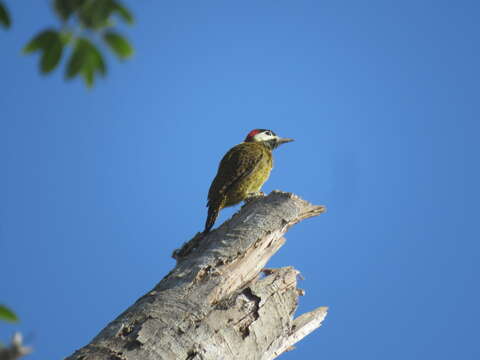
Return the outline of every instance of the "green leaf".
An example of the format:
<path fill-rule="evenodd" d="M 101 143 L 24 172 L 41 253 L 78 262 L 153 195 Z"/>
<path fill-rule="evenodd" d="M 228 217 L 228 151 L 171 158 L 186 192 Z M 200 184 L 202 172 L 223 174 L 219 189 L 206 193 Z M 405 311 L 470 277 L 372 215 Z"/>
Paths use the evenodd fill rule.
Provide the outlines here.
<path fill-rule="evenodd" d="M 64 44 L 59 34 L 57 32 L 57 36 L 51 40 L 48 47 L 44 48 L 44 50 L 40 62 L 40 68 L 42 73 L 48 73 L 55 69 L 59 62 L 61 58 Z"/>
<path fill-rule="evenodd" d="M 114 10 L 114 4 L 113 0 L 87 0 L 82 6 L 79 11 L 79 18 L 81 23 L 87 28 L 91 29 L 96 30 L 109 26 L 109 22 L 108 19 L 110 15 Z"/>
<path fill-rule="evenodd" d="M 5 306 L 4 305 L 0 305 L 0 320 L 3 320 L 9 322 L 18 322 L 19 320 L 16 314 L 11 310 Z"/>
<path fill-rule="evenodd" d="M 96 72 L 102 75 L 106 75 L 106 65 L 102 55 L 98 49 L 86 38 L 78 38 L 74 51 L 67 65 L 66 77 L 67 79 L 72 78 L 80 74 L 84 79 L 87 86 L 92 87 L 94 83 Z"/>
<path fill-rule="evenodd" d="M 133 55 L 134 50 L 128 41 L 122 36 L 112 31 L 104 33 L 104 39 L 116 55 L 121 59 L 125 59 Z"/>
<path fill-rule="evenodd" d="M 89 60 L 92 64 L 95 70 L 99 72 L 102 76 L 106 74 L 106 65 L 104 61 L 103 57 L 99 50 L 92 44 L 91 45 L 89 57 L 91 59 Z"/>
<path fill-rule="evenodd" d="M 84 79 L 86 84 L 89 88 L 93 87 L 94 83 L 95 68 L 94 70 L 93 66 L 87 65 L 89 66 L 85 66 L 82 72 L 82 75 Z"/>
<path fill-rule="evenodd" d="M 86 83 L 87 87 L 92 87 L 94 83 L 95 75 L 98 71 L 102 76 L 106 74 L 106 67 L 102 55 L 94 45 L 88 42 L 87 50 L 88 48 L 86 62 L 82 70 L 82 74 Z"/>
<path fill-rule="evenodd" d="M 40 71 L 45 74 L 51 72 L 58 64 L 61 58 L 64 46 L 64 39 L 63 35 L 55 30 L 47 29 L 37 35 L 27 44 L 23 50 L 24 54 L 28 54 L 37 51 L 41 51 L 42 53 L 40 61 Z"/>
<path fill-rule="evenodd" d="M 59 17 L 64 21 L 67 21 L 73 13 L 79 9 L 85 2 L 85 0 L 55 0 L 54 3 L 54 8 Z"/>
<path fill-rule="evenodd" d="M 85 40 L 87 42 L 89 41 L 85 39 L 81 38 L 77 40 L 75 47 L 71 56 L 67 64 L 65 76 L 68 79 L 75 77 L 82 69 L 84 65 L 87 52 L 85 44 Z"/>
<path fill-rule="evenodd" d="M 117 13 L 121 19 L 122 18 L 126 23 L 130 24 L 134 24 L 134 18 L 132 14 L 128 9 L 118 2 L 114 0 L 113 7 L 113 12 Z"/>
<path fill-rule="evenodd" d="M 0 25 L 4 26 L 5 28 L 9 28 L 11 25 L 11 20 L 7 9 L 3 2 L 0 2 Z"/>
<path fill-rule="evenodd" d="M 48 47 L 51 41 L 54 41 L 55 37 L 59 36 L 58 35 L 57 31 L 55 30 L 48 29 L 38 34 L 24 47 L 23 52 L 27 54 L 30 53 L 34 52 L 38 50 L 42 50 Z"/>

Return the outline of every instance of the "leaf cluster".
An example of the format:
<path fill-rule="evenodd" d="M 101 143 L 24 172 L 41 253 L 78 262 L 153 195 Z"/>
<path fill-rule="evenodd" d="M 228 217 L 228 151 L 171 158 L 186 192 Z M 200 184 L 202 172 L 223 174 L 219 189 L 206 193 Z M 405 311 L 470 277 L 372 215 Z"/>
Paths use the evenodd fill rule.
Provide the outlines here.
<path fill-rule="evenodd" d="M 93 86 L 97 75 L 105 76 L 107 68 L 101 49 L 102 47 L 110 50 L 121 60 L 131 57 L 134 51 L 132 46 L 126 38 L 114 29 L 115 23 L 113 19 L 117 18 L 128 24 L 132 24 L 134 19 L 130 11 L 117 0 L 53 0 L 54 10 L 62 25 L 60 29 L 50 28 L 42 31 L 33 37 L 24 48 L 24 53 L 29 54 L 40 51 L 39 67 L 42 74 L 47 74 L 54 70 L 59 64 L 66 51 L 70 48 L 70 54 L 66 64 L 65 73 L 66 80 L 81 76 L 88 87 Z"/>
<path fill-rule="evenodd" d="M 119 2 L 115 0 L 54 0 L 54 8 L 57 14 L 63 21 L 67 21 L 73 17 L 77 16 L 83 27 L 95 30 L 101 29 L 109 26 L 109 17 L 114 14 L 116 15 L 128 24 L 133 24 L 134 18 L 128 9 Z"/>

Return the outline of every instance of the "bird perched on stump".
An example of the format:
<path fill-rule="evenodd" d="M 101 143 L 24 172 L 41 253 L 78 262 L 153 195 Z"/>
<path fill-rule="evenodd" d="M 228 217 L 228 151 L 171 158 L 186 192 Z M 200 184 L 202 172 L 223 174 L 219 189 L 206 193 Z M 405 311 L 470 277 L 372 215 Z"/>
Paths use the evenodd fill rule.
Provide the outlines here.
<path fill-rule="evenodd" d="M 280 145 L 294 140 L 292 139 L 279 137 L 273 131 L 265 129 L 256 129 L 249 132 L 244 141 L 230 149 L 225 155 L 220 163 L 217 174 L 210 187 L 208 195 L 208 213 L 204 233 L 208 233 L 214 224 L 219 212 L 222 208 L 235 205 L 252 196 L 258 195 L 262 186 L 268 178 L 273 166 L 272 151 Z"/>

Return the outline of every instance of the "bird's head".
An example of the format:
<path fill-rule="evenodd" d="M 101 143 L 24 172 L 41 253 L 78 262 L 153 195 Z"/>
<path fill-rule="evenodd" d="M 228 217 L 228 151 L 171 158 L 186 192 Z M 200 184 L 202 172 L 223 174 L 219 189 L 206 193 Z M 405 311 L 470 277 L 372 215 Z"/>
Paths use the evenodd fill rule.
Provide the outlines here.
<path fill-rule="evenodd" d="M 250 131 L 244 141 L 247 142 L 259 142 L 264 144 L 272 149 L 274 149 L 280 145 L 285 143 L 295 141 L 290 138 L 282 138 L 276 135 L 272 130 L 264 129 L 255 129 Z"/>

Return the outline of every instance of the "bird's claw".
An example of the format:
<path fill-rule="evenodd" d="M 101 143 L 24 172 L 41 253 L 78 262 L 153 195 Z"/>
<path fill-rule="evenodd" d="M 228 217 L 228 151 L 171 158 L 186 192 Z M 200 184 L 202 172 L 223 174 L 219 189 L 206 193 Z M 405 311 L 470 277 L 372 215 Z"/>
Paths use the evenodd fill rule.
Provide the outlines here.
<path fill-rule="evenodd" d="M 264 193 L 260 191 L 258 192 L 248 194 L 247 198 L 245 198 L 244 202 L 247 203 L 252 202 L 250 201 L 256 200 L 265 196 L 265 193 Z"/>

